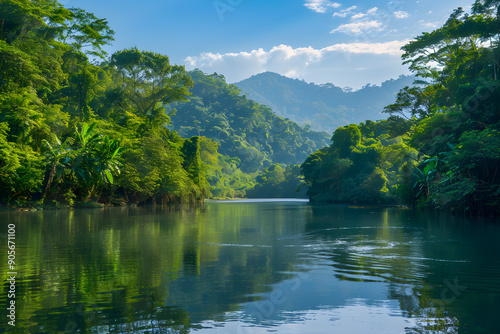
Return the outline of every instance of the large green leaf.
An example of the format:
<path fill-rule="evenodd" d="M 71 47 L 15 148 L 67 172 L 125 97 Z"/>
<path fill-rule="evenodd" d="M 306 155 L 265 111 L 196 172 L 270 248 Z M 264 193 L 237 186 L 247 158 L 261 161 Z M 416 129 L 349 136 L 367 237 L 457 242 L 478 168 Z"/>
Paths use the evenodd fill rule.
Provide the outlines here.
<path fill-rule="evenodd" d="M 113 177 L 110 171 L 109 170 L 105 170 L 105 174 L 110 184 L 113 184 L 114 180 L 113 181 Z"/>

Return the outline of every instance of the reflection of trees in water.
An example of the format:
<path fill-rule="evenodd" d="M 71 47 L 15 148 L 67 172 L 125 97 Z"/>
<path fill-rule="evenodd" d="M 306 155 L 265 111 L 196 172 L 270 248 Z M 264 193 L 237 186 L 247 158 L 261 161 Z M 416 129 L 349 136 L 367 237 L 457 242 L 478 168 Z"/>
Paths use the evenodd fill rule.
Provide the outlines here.
<path fill-rule="evenodd" d="M 297 215 L 297 210 L 290 213 L 263 210 L 259 219 L 255 206 L 212 207 L 204 207 L 186 210 L 127 208 L 112 210 L 29 213 L 22 217 L 15 218 L 19 233 L 17 243 L 26 247 L 19 255 L 19 271 L 24 274 L 17 285 L 18 331 L 39 333 L 93 333 L 101 331 L 113 333 L 135 333 L 146 330 L 156 333 L 187 333 L 192 325 L 193 314 L 200 321 L 237 309 L 240 303 L 255 300 L 251 295 L 270 290 L 269 286 L 287 277 L 283 272 L 290 271 L 296 259 L 290 249 L 279 251 L 282 247 L 273 248 L 271 242 L 279 242 L 277 237 Z M 243 234 L 248 242 L 267 247 L 232 247 L 224 244 L 239 244 Z M 273 224 L 256 224 L 262 219 L 269 219 Z M 5 299 L 7 286 L 3 284 L 0 292 Z M 291 225 L 301 233 L 304 224 Z M 4 261 L 0 265 L 1 273 L 7 273 Z"/>
<path fill-rule="evenodd" d="M 16 327 L 19 333 L 138 333 L 148 329 L 150 333 L 188 333 L 191 326 L 189 314 L 181 308 L 164 306 L 165 294 L 163 289 L 159 288 L 146 289 L 141 291 L 142 295 L 136 295 L 133 288 L 124 287 L 111 291 L 101 291 L 94 294 L 87 294 L 83 296 L 77 291 L 67 291 L 67 298 L 61 306 L 51 306 L 45 299 L 29 314 L 23 314 L 23 309 L 28 309 L 33 305 L 26 305 L 25 300 L 17 298 L 19 314 L 23 320 L 18 320 Z M 59 300 L 50 304 L 59 304 Z"/>
<path fill-rule="evenodd" d="M 115 333 L 162 333 L 160 334 L 171 333 L 186 334 L 190 332 L 191 324 L 188 314 L 183 309 L 172 307 L 159 307 L 152 309 L 144 309 L 132 314 L 132 318 L 115 319 L 118 320 L 115 324 L 107 324 L 101 321 L 101 325 L 95 327 L 96 332 Z"/>
<path fill-rule="evenodd" d="M 115 210 L 89 211 L 66 211 L 44 212 L 12 217 L 20 232 L 16 241 L 23 251 L 18 254 L 19 264 L 16 300 L 17 316 L 16 329 L 20 332 L 47 333 L 94 333 L 98 327 L 109 326 L 108 332 L 123 333 L 124 323 L 145 327 L 148 321 L 155 326 L 169 327 L 169 332 L 181 332 L 182 328 L 189 328 L 189 316 L 183 309 L 164 308 L 164 301 L 169 292 L 161 286 L 166 273 L 166 282 L 173 279 L 181 266 L 183 249 L 171 241 L 177 238 L 182 238 L 184 233 L 177 223 L 170 224 L 144 209 L 123 208 Z M 192 214 L 192 210 L 177 212 L 178 218 Z M 167 237 L 162 240 L 154 237 L 162 233 Z M 2 273 L 8 272 L 2 267 L 3 261 L 0 267 Z M 144 319 L 138 323 L 134 319 Z"/>

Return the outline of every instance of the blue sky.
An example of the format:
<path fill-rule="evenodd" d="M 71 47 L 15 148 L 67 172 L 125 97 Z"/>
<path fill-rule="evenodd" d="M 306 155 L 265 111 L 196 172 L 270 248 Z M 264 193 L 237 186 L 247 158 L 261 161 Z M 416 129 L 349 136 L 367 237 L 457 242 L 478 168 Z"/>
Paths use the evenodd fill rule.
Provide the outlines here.
<path fill-rule="evenodd" d="M 61 0 L 66 7 L 80 7 L 108 20 L 111 27 L 116 32 L 114 45 L 106 49 L 110 53 L 124 48 L 137 47 L 142 50 L 155 51 L 169 56 L 172 63 L 186 65 L 187 69 L 198 68 L 208 73 L 219 72 L 231 83 L 265 71 L 271 71 L 317 84 L 330 82 L 342 87 L 360 88 L 368 83 L 379 84 L 385 80 L 409 73 L 401 63 L 399 48 L 411 39 L 444 23 L 453 9 L 460 6 L 468 11 L 474 0 L 396 0 L 392 1 L 372 0 L 276 0 L 145 0 L 139 1 L 119 0 Z"/>

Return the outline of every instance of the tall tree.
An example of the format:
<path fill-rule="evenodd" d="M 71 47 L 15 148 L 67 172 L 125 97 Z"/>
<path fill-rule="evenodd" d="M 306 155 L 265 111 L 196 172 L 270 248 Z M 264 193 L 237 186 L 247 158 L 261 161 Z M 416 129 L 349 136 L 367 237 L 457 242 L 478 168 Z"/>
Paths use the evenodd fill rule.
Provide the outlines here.
<path fill-rule="evenodd" d="M 169 117 L 165 114 L 165 106 L 171 102 L 180 101 L 188 101 L 187 97 L 190 95 L 188 88 L 192 87 L 192 80 L 186 72 L 184 66 L 174 65 L 170 65 L 169 58 L 163 55 L 157 53 L 146 51 L 142 52 L 135 48 L 117 52 L 112 55 L 111 60 L 111 65 L 115 67 L 123 77 L 124 83 L 124 95 L 137 116 L 147 121 L 149 128 L 166 125 L 169 121 Z"/>
<path fill-rule="evenodd" d="M 106 19 L 99 19 L 93 14 L 79 8 L 70 8 L 71 14 L 69 18 L 65 21 L 64 25 L 58 27 L 58 37 L 63 43 L 67 43 L 73 46 L 76 50 L 81 51 L 87 54 L 104 59 L 107 54 L 103 49 L 103 46 L 108 45 L 113 41 L 115 32 L 110 28 Z"/>

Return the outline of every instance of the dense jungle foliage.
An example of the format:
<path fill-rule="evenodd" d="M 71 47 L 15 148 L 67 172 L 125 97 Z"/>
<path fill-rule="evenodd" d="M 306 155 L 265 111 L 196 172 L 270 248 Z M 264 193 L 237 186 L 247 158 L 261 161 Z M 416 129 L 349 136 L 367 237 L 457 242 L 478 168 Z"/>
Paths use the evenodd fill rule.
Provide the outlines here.
<path fill-rule="evenodd" d="M 310 154 L 327 143 L 328 134 L 311 131 L 274 114 L 270 109 L 246 98 L 236 86 L 227 84 L 222 75 L 206 75 L 200 71 L 186 72 L 183 66 L 171 65 L 167 56 L 133 48 L 107 55 L 102 46 L 112 43 L 114 33 L 106 21 L 78 8 L 66 8 L 55 1 L 3 0 L 0 7 L 0 202 L 10 205 L 41 205 L 86 206 L 107 203 L 118 205 L 128 203 L 196 202 L 208 197 L 231 198 L 243 196 L 256 185 L 256 177 L 272 164 L 299 164 Z"/>
<path fill-rule="evenodd" d="M 106 21 L 78 8 L 66 8 L 54 1 L 3 0 L 0 5 L 0 201 L 5 204 L 22 205 L 28 202 L 55 205 L 92 205 L 96 202 L 117 204 L 150 202 L 197 201 L 212 195 L 210 189 L 223 196 L 241 196 L 245 194 L 233 184 L 239 182 L 248 187 L 253 185 L 253 178 L 237 169 L 238 160 L 217 153 L 218 144 L 204 137 L 183 138 L 166 127 L 170 121 L 165 111 L 166 105 L 176 101 L 187 101 L 193 82 L 183 66 L 171 65 L 168 58 L 160 54 L 132 49 L 120 51 L 108 57 L 101 47 L 112 42 L 114 33 L 109 27 Z M 89 57 L 103 60 L 100 65 L 90 62 Z"/>
<path fill-rule="evenodd" d="M 331 145 L 312 154 L 301 167 L 307 183 L 310 187 L 309 196 L 314 201 L 361 203 L 415 203 L 420 206 L 443 209 L 467 214 L 500 215 L 500 80 L 500 0 L 476 0 L 469 15 L 460 8 L 456 9 L 442 27 L 430 33 L 424 33 L 403 47 L 403 60 L 418 77 L 413 86 L 401 89 L 395 102 L 385 108 L 384 112 L 391 114 L 388 120 L 355 124 L 338 128 L 333 134 Z"/>

